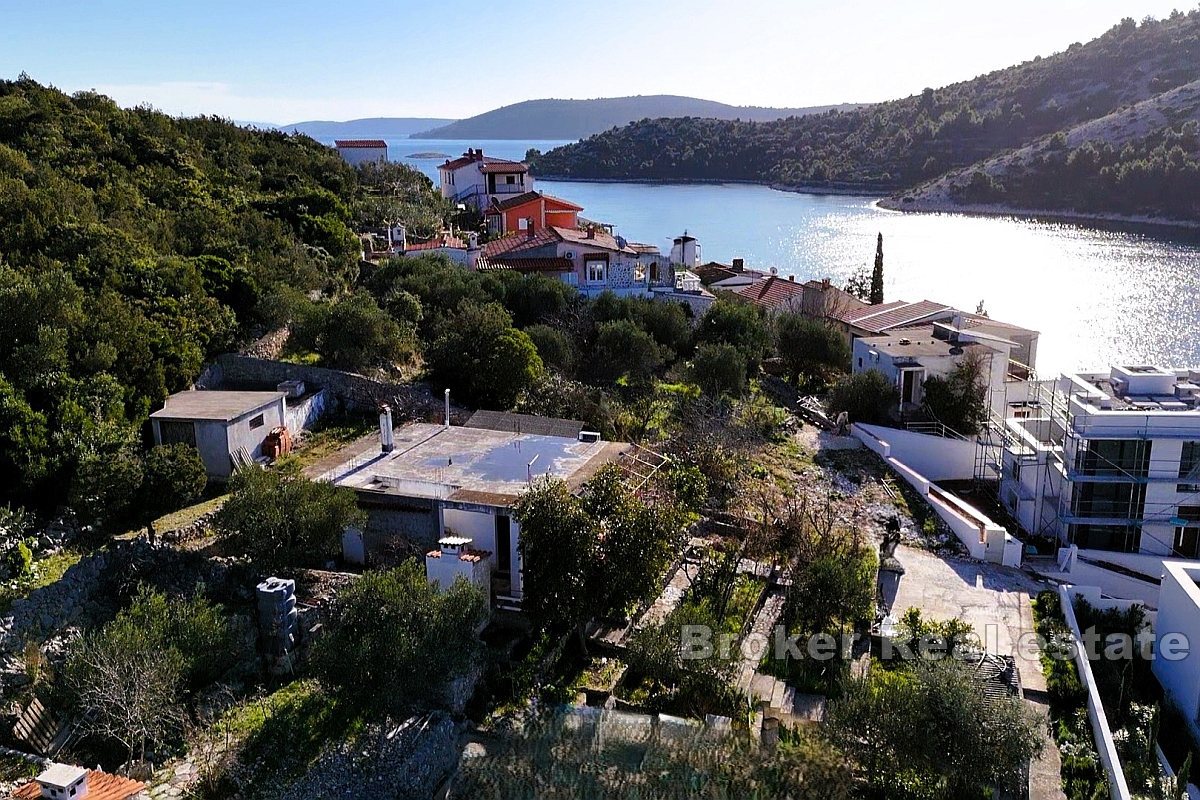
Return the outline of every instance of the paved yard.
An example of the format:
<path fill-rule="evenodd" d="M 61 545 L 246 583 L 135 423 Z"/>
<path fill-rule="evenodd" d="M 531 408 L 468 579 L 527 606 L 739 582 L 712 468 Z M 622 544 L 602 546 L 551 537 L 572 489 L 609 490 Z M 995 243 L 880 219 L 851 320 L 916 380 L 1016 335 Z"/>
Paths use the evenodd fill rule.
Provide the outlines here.
<path fill-rule="evenodd" d="M 1022 633 L 1034 631 L 1030 598 L 1048 585 L 1019 570 L 947 556 L 941 556 L 901 545 L 895 553 L 905 569 L 893 607 L 896 618 L 910 607 L 919 607 L 926 618 L 943 620 L 959 617 L 973 626 L 990 652 L 1016 657 L 1027 702 L 1044 717 L 1047 713 L 1044 694 L 1046 686 L 1037 655 L 1022 652 L 1017 643 Z M 1061 800 L 1061 761 L 1056 747 L 1048 737 L 1042 758 L 1031 766 L 1031 799 L 1036 800 Z"/>

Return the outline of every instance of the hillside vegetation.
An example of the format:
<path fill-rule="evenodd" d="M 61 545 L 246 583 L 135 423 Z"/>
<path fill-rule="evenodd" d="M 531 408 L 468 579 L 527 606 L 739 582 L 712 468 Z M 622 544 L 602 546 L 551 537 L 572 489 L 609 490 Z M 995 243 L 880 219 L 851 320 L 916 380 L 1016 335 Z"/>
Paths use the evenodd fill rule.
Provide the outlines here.
<path fill-rule="evenodd" d="M 397 208 L 428 221 L 442 209 L 424 176 L 401 166 L 393 168 L 394 197 L 367 196 L 372 175 L 351 170 L 333 151 L 306 137 L 245 129 L 215 118 L 176 119 L 144 108 L 123 110 L 106 97 L 87 92 L 69 96 L 24 77 L 0 83 L 0 500 L 52 508 L 65 501 L 115 506 L 141 483 L 136 467 L 146 436 L 145 418 L 171 392 L 186 388 L 197 376 L 205 359 L 306 310 L 310 294 L 336 294 L 356 278 L 360 245 L 353 228 L 382 212 L 392 219 Z"/>
<path fill-rule="evenodd" d="M 749 180 L 800 188 L 838 186 L 873 191 L 904 190 L 1028 144 L 1160 96 L 1200 79 L 1200 10 L 1159 20 L 1125 20 L 1088 44 L 1073 44 L 1065 51 L 939 89 L 926 89 L 919 95 L 853 110 L 758 123 L 704 119 L 646 119 L 537 156 L 533 168 L 541 175 L 595 178 Z M 1128 143 L 1107 165 L 1119 171 L 1126 162 L 1145 158 L 1171 138 L 1164 126 Z M 1043 199 L 1051 207 L 1069 207 L 1077 193 L 1071 184 Z"/>
<path fill-rule="evenodd" d="M 443 126 L 413 134 L 413 139 L 578 139 L 638 120 L 661 117 L 701 117 L 725 120 L 765 121 L 828 111 L 834 106 L 789 109 L 733 106 L 713 101 L 670 95 L 657 95 L 576 100 L 560 99 L 542 99 L 526 101 L 503 107 Z M 856 106 L 845 105 L 838 108 L 850 109 Z"/>

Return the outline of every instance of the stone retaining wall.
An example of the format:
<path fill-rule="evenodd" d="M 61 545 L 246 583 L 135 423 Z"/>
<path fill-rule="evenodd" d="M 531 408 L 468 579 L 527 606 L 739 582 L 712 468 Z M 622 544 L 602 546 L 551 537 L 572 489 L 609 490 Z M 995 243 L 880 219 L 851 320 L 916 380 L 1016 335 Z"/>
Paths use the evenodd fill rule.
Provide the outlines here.
<path fill-rule="evenodd" d="M 417 383 L 387 383 L 353 373 L 321 367 L 301 365 L 230 353 L 219 356 L 197 380 L 196 387 L 208 389 L 275 386 L 286 380 L 302 380 L 310 389 L 326 389 L 346 410 L 373 411 L 382 403 L 390 404 L 397 419 L 412 418 L 426 419 L 440 416 L 442 403 L 434 397 L 428 385 Z"/>

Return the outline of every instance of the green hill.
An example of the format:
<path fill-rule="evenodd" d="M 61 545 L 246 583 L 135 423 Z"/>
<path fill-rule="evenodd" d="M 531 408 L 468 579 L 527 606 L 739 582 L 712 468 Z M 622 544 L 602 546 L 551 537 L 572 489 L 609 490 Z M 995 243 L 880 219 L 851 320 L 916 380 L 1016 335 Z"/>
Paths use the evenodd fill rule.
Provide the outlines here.
<path fill-rule="evenodd" d="M 206 359 L 310 309 L 309 292 L 329 292 L 350 284 L 357 274 L 361 245 L 354 232 L 381 199 L 394 203 L 404 219 L 437 218 L 443 204 L 422 174 L 399 165 L 389 165 L 388 184 L 405 184 L 397 197 L 368 198 L 369 174 L 349 168 L 333 150 L 307 137 L 243 128 L 216 118 L 177 119 L 142 107 L 124 110 L 108 98 L 86 91 L 69 96 L 24 77 L 0 83 L 0 506 L 9 501 L 52 509 L 66 501 L 91 506 L 128 501 L 141 475 L 130 468 L 146 438 L 145 419 L 167 394 L 190 386 Z"/>
<path fill-rule="evenodd" d="M 733 106 L 713 101 L 670 95 L 657 95 L 576 100 L 558 99 L 531 100 L 503 107 L 466 119 L 413 134 L 414 139 L 578 139 L 641 119 L 668 117 L 702 117 L 715 119 L 764 121 L 827 111 L 834 106 L 790 109 Z M 845 105 L 838 108 L 850 109 L 856 106 Z"/>
<path fill-rule="evenodd" d="M 757 123 L 705 119 L 645 120 L 537 156 L 533 166 L 538 175 L 595 178 L 749 180 L 800 188 L 842 187 L 881 192 L 904 190 L 1125 108 L 1154 98 L 1200 78 L 1200 10 L 1139 24 L 1128 18 L 1088 44 L 1073 44 L 1065 51 L 914 96 L 852 110 Z M 1065 197 L 1050 197 L 1051 208 L 1066 203 Z"/>

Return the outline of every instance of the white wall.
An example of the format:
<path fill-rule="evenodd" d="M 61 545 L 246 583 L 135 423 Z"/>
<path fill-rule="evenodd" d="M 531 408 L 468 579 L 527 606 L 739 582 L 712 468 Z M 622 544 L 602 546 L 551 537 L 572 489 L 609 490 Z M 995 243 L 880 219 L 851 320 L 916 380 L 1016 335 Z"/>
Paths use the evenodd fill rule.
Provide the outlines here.
<path fill-rule="evenodd" d="M 975 442 L 941 437 L 904 430 L 860 423 L 858 426 L 880 439 L 886 440 L 890 448 L 890 454 L 930 481 L 959 480 L 973 479 L 974 474 L 977 446 Z"/>
<path fill-rule="evenodd" d="M 892 455 L 892 449 L 888 438 L 898 430 L 857 424 L 851 426 L 852 433 L 870 449 L 875 452 L 898 474 L 925 498 L 931 507 L 955 534 L 973 558 L 1019 568 L 1022 560 L 1022 550 L 1020 542 L 1009 534 L 1003 527 L 992 521 L 984 514 L 955 496 L 933 485 L 929 479 Z"/>
<path fill-rule="evenodd" d="M 281 396 L 271 405 L 251 411 L 226 424 L 226 433 L 228 440 L 228 453 L 231 454 L 243 446 L 252 458 L 262 457 L 262 444 L 272 429 L 284 425 L 286 417 L 285 398 Z M 250 428 L 250 422 L 261 414 L 263 418 L 263 425 L 254 428 Z"/>
<path fill-rule="evenodd" d="M 352 166 L 356 166 L 368 162 L 387 162 L 387 147 L 381 148 L 351 147 L 349 148 L 338 148 L 338 152 L 346 162 Z"/>
<path fill-rule="evenodd" d="M 1165 563 L 1167 570 L 1161 585 L 1158 614 L 1155 626 L 1156 645 L 1168 634 L 1181 634 L 1190 643 L 1189 652 L 1182 661 L 1170 661 L 1156 657 L 1152 665 L 1153 671 L 1163 688 L 1165 694 L 1191 728 L 1194 736 L 1200 737 L 1200 725 L 1197 721 L 1197 715 L 1200 710 L 1200 589 L 1195 582 L 1200 576 L 1200 566 L 1194 562 L 1172 562 Z"/>
<path fill-rule="evenodd" d="M 442 508 L 442 536 L 449 535 L 450 531 L 456 535 L 472 539 L 474 548 L 492 553 L 495 559 L 495 532 L 496 518 L 494 514 L 450 508 Z"/>

